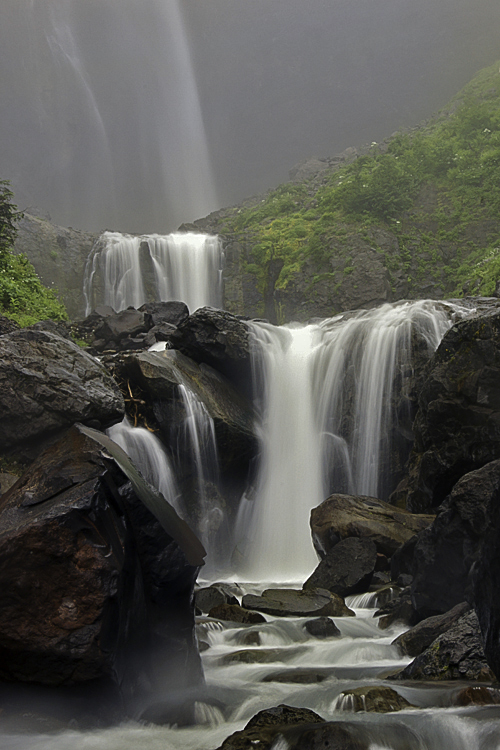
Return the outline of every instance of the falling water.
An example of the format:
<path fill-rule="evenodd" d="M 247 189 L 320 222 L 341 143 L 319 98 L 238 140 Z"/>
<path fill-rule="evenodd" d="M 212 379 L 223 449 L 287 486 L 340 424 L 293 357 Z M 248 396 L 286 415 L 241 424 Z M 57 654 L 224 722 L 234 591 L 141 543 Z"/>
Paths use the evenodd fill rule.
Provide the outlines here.
<path fill-rule="evenodd" d="M 184 515 L 184 510 L 181 506 L 179 493 L 177 488 L 174 474 L 170 462 L 162 444 L 156 436 L 145 428 L 132 427 L 126 417 L 121 422 L 108 429 L 108 436 L 124 450 L 147 481 L 156 488 L 177 511 L 180 515 Z"/>
<path fill-rule="evenodd" d="M 222 245 L 218 236 L 190 233 L 179 233 L 162 236 L 156 235 L 130 236 L 115 232 L 105 232 L 93 249 L 87 261 L 84 280 L 84 292 L 87 316 L 98 304 L 103 303 L 119 311 L 131 306 L 137 308 L 152 298 L 159 300 L 180 300 L 186 303 L 191 311 L 203 306 L 222 307 L 222 276 L 223 256 Z"/>
<path fill-rule="evenodd" d="M 178 388 L 185 410 L 185 417 L 179 442 L 180 451 L 191 456 L 191 461 L 195 471 L 197 483 L 197 505 L 193 521 L 207 550 L 209 550 L 207 562 L 212 562 L 213 553 L 217 552 L 213 548 L 214 535 L 220 527 L 224 517 L 223 512 L 218 501 L 217 487 L 219 479 L 219 465 L 214 423 L 205 406 L 187 386 L 180 384 Z"/>
<path fill-rule="evenodd" d="M 432 352 L 451 323 L 454 307 L 425 301 L 387 305 L 374 310 L 343 314 L 316 324 L 303 327 L 290 326 L 278 328 L 265 323 L 252 323 L 254 366 L 260 416 L 261 459 L 257 483 L 242 500 L 236 537 L 244 559 L 239 573 L 248 580 L 303 581 L 317 561 L 309 538 L 309 511 L 333 492 L 345 492 L 386 498 L 386 490 L 391 489 L 388 474 L 396 424 L 392 403 L 396 379 L 402 390 L 411 373 L 412 334 Z"/>

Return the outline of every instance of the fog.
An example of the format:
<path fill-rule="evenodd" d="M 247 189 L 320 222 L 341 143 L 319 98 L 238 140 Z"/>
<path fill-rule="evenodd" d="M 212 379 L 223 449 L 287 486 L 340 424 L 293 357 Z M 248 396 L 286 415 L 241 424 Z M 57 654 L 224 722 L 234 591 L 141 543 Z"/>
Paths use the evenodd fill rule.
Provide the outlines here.
<path fill-rule="evenodd" d="M 437 110 L 482 67 L 499 57 L 500 5 L 496 0 L 1 0 L 0 15 L 0 178 L 11 180 L 20 207 L 36 206 L 59 223 L 86 230 L 113 229 L 134 232 L 164 232 L 286 180 L 290 168 L 305 157 L 333 155 L 345 148 L 384 138 L 398 128 L 414 125 Z"/>

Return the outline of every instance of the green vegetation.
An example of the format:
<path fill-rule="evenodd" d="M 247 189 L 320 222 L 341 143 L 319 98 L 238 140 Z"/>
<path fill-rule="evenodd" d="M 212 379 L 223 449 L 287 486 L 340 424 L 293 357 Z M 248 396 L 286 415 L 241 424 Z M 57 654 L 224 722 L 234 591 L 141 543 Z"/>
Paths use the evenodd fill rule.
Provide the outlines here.
<path fill-rule="evenodd" d="M 307 263 L 311 265 L 308 292 L 312 301 L 315 285 L 329 277 L 331 285 L 339 289 L 356 269 L 351 257 L 353 244 L 363 242 L 382 256 L 396 295 L 403 289 L 406 296 L 421 296 L 426 283 L 431 283 L 445 295 L 492 294 L 500 277 L 500 78 L 499 62 L 478 74 L 430 124 L 406 133 L 399 133 L 381 146 L 375 145 L 349 164 L 328 170 L 308 183 L 281 185 L 256 206 L 236 210 L 226 217 L 219 232 L 235 236 L 245 247 L 244 270 L 254 275 L 262 295 L 268 287 L 272 262 L 280 261 L 281 269 L 274 288 L 283 291 L 299 279 Z M 381 230 L 392 235 L 395 241 L 379 244 L 377 237 Z"/>
<path fill-rule="evenodd" d="M 16 224 L 22 216 L 12 201 L 13 195 L 6 180 L 0 180 L 0 314 L 12 319 L 22 326 L 27 326 L 44 319 L 67 320 L 67 315 L 64 307 L 53 291 L 44 287 L 31 264 L 25 256 L 13 254 L 12 249 L 17 230 Z"/>

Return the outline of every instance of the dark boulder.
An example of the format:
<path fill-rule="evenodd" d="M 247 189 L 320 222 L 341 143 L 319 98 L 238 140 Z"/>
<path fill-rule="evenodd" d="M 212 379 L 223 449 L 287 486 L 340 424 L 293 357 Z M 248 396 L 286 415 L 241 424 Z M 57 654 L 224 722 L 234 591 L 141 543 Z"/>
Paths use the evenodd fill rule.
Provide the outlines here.
<path fill-rule="evenodd" d="M 250 333 L 247 325 L 229 312 L 208 307 L 199 309 L 190 315 L 188 319 L 181 324 L 172 339 L 172 346 L 198 363 L 207 363 L 236 383 L 242 386 L 250 377 Z"/>
<path fill-rule="evenodd" d="M 430 363 L 426 378 L 419 395 L 419 409 L 414 423 L 415 441 L 409 464 L 409 478 L 406 486 L 407 506 L 413 512 L 426 512 L 440 505 L 461 476 L 500 457 L 500 311 L 495 309 L 489 312 L 456 323 L 445 336 Z"/>
<path fill-rule="evenodd" d="M 256 624 L 266 622 L 266 619 L 260 614 L 240 606 L 237 604 L 226 603 L 213 606 L 208 613 L 209 617 L 216 619 L 246 624 Z"/>
<path fill-rule="evenodd" d="M 0 450 L 18 449 L 21 443 L 34 446 L 37 441 L 68 427 L 76 421 L 106 424 L 121 419 L 124 412 L 124 402 L 119 388 L 101 364 L 75 344 L 51 332 L 22 329 L 0 337 L 0 407 L 2 411 L 2 423 L 0 429 Z"/>
<path fill-rule="evenodd" d="M 305 630 L 313 637 L 322 639 L 326 638 L 337 637 L 341 636 L 341 632 L 330 617 L 319 617 L 312 620 L 308 620 L 304 625 Z"/>
<path fill-rule="evenodd" d="M 419 534 L 415 546 L 413 564 L 412 602 L 419 619 L 443 613 L 465 600 L 472 601 L 471 579 L 470 575 L 473 564 L 481 558 L 484 538 L 491 526 L 491 519 L 500 501 L 500 459 L 463 476 L 453 488 L 449 496 L 440 508 L 433 525 Z M 492 550 L 498 544 L 494 537 Z"/>
<path fill-rule="evenodd" d="M 401 672 L 397 675 L 397 679 L 406 680 L 453 680 L 457 679 L 471 681 L 490 681 L 494 679 L 494 675 L 488 665 L 484 653 L 478 619 L 474 610 L 462 616 L 449 630 L 437 637 L 426 650 L 418 656 Z"/>
<path fill-rule="evenodd" d="M 377 560 L 377 550 L 374 542 L 367 538 L 349 537 L 336 544 L 320 562 L 318 566 L 304 584 L 304 590 L 319 588 L 326 589 L 343 597 L 352 594 L 366 591 L 370 584 Z"/>
<path fill-rule="evenodd" d="M 319 723 L 325 721 L 319 715 L 308 709 L 280 705 L 260 712 L 249 721 L 243 730 L 234 733 L 227 738 L 218 750 L 250 750 L 257 745 L 263 750 L 269 750 L 282 729 L 288 726 Z"/>
<path fill-rule="evenodd" d="M 0 678 L 7 681 L 56 686 L 91 686 L 104 679 L 120 693 L 128 710 L 135 710 L 136 700 L 147 701 L 149 691 L 174 691 L 198 684 L 203 676 L 194 637 L 193 590 L 197 569 L 189 565 L 180 549 L 132 490 L 126 476 L 102 451 L 102 446 L 73 427 L 55 444 L 40 455 L 21 479 L 1 498 L 0 509 Z"/>
<path fill-rule="evenodd" d="M 464 614 L 470 610 L 470 605 L 465 602 L 458 605 L 446 613 L 425 619 L 412 628 L 396 638 L 393 642 L 398 648 L 402 654 L 415 657 L 422 653 L 438 636 L 450 629 Z"/>
<path fill-rule="evenodd" d="M 404 623 L 408 625 L 412 625 L 416 623 L 417 619 L 411 601 L 410 588 L 406 587 L 398 592 L 398 594 L 391 600 L 382 605 L 379 610 L 376 611 L 374 616 L 379 618 L 378 627 L 383 630 L 388 628 L 396 622 Z"/>
<path fill-rule="evenodd" d="M 216 583 L 207 587 L 199 588 L 195 593 L 195 605 L 198 610 L 203 613 L 208 613 L 214 607 L 225 604 L 235 605 L 239 605 L 238 601 L 232 593 L 231 589 L 227 584 L 221 583 Z"/>
<path fill-rule="evenodd" d="M 293 616 L 297 617 L 318 616 L 354 616 L 353 612 L 347 608 L 341 597 L 328 591 L 320 589 L 313 589 L 306 591 L 290 589 L 267 589 L 260 596 L 248 594 L 243 597 L 242 602 L 243 607 L 276 616 Z"/>
<path fill-rule="evenodd" d="M 139 311 L 149 316 L 149 327 L 161 326 L 163 324 L 168 324 L 177 327 L 183 323 L 189 316 L 189 310 L 186 304 L 180 301 L 165 301 L 161 302 L 149 302 L 142 305 L 139 309 Z"/>
<path fill-rule="evenodd" d="M 323 557 L 340 541 L 348 537 L 370 538 L 376 545 L 378 552 L 389 557 L 402 545 L 417 533 L 431 524 L 434 516 L 412 514 L 372 497 L 334 494 L 312 510 L 310 522 L 314 545 L 318 553 Z"/>

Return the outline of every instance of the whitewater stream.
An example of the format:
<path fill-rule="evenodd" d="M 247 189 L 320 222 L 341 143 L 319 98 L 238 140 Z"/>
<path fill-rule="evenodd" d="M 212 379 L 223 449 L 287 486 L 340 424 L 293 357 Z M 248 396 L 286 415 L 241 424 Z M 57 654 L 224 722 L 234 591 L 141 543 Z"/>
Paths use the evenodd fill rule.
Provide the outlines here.
<path fill-rule="evenodd" d="M 500 706 L 457 708 L 452 704 L 465 683 L 418 684 L 397 683 L 383 679 L 387 673 L 402 669 L 410 659 L 400 657 L 391 642 L 405 629 L 396 625 L 385 631 L 379 629 L 374 617 L 376 602 L 373 596 L 360 595 L 347 598 L 346 602 L 355 612 L 355 617 L 332 618 L 341 632 L 341 637 L 319 639 L 309 636 L 304 627 L 307 618 L 277 617 L 266 616 L 267 622 L 254 625 L 240 625 L 220 622 L 206 617 L 198 619 L 198 639 L 210 645 L 202 654 L 206 677 L 206 693 L 196 704 L 197 726 L 188 728 L 164 727 L 130 721 L 116 727 L 85 732 L 74 729 L 59 731 L 23 733 L 5 731 L 0 736 L 1 750 L 138 750 L 211 750 L 220 746 L 228 735 L 242 728 L 257 711 L 281 704 L 310 708 L 327 720 L 361 724 L 370 740 L 369 750 L 498 750 L 500 746 Z M 393 688 L 415 707 L 389 714 L 353 713 L 349 699 L 341 697 L 343 692 L 356 687 L 382 684 Z M 36 722 L 27 709 L 24 721 L 34 726 Z M 245 585 L 244 590 L 254 593 L 262 589 Z"/>

